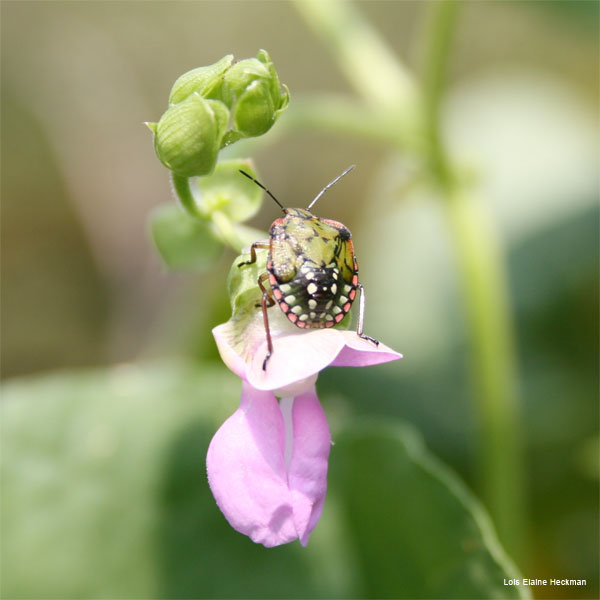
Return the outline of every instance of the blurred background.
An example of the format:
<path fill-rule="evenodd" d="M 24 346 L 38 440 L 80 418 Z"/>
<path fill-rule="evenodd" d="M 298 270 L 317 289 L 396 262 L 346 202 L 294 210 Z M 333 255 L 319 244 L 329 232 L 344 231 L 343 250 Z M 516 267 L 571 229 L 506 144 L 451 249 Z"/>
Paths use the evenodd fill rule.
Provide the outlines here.
<path fill-rule="evenodd" d="M 16 515 L 5 513 L 5 523 L 30 522 L 26 531 L 9 527 L 3 543 L 16 558 L 2 560 L 10 572 L 10 597 L 116 597 L 244 597 L 244 588 L 256 596 L 361 596 L 352 586 L 296 590 L 257 582 L 232 588 L 204 587 L 191 558 L 198 540 L 184 537 L 188 521 L 168 530 L 159 574 L 151 561 L 128 569 L 132 549 L 125 540 L 110 577 L 131 583 L 111 588 L 95 572 L 103 554 L 82 563 L 86 539 L 100 553 L 103 526 L 98 522 L 46 573 L 37 589 L 25 564 L 52 553 L 59 532 L 84 529 L 99 494 L 90 489 L 60 516 L 54 507 L 79 472 L 26 460 L 29 449 L 54 430 L 76 432 L 78 398 L 87 398 L 99 416 L 112 405 L 93 383 L 103 367 L 110 367 L 106 390 L 136 387 L 139 377 L 159 396 L 161 366 L 140 375 L 135 364 L 163 365 L 177 357 L 186 363 L 180 393 L 192 402 L 195 386 L 210 385 L 190 365 L 221 370 L 210 329 L 230 316 L 224 281 L 234 256 L 228 250 L 212 268 L 200 274 L 174 274 L 164 269 L 148 237 L 147 220 L 152 208 L 171 199 L 169 175 L 155 157 L 150 133 L 142 123 L 160 118 L 173 81 L 188 69 L 213 63 L 227 53 L 246 59 L 267 48 L 294 101 L 309 93 L 353 93 L 330 54 L 290 2 L 2 2 L 2 378 L 7 381 L 6 400 L 30 405 L 19 418 L 2 423 L 8 464 L 4 482 L 29 491 Z M 595 598 L 598 594 L 598 4 L 575 2 L 460 2 L 442 117 L 449 152 L 466 170 L 491 216 L 506 258 L 511 308 L 515 324 L 518 385 L 522 416 L 526 505 L 526 550 L 515 560 L 524 577 L 587 579 L 586 587 L 547 587 L 533 591 L 538 598 Z M 344 222 L 352 230 L 367 296 L 366 331 L 406 355 L 401 363 L 364 370 L 330 369 L 319 378 L 320 394 L 331 421 L 339 414 L 400 419 L 419 430 L 429 448 L 479 495 L 475 462 L 477 428 L 468 369 L 468 342 L 460 281 L 443 211 L 414 181 L 412 159 L 375 142 L 316 130 L 285 128 L 286 113 L 269 134 L 247 150 L 266 184 L 286 206 L 304 206 L 330 180 L 351 163 L 358 168 L 322 200 L 319 214 Z M 422 25 L 430 2 L 358 2 L 357 8 L 412 71 L 420 72 Z M 169 457 L 187 456 L 181 469 L 187 479 L 203 475 L 203 445 L 179 430 L 179 450 L 140 454 L 135 459 L 168 465 Z M 239 393 L 234 376 L 222 375 L 228 400 L 217 404 L 206 437 L 235 408 Z M 97 456 L 116 456 L 110 430 L 100 427 L 85 439 Z M 120 502 L 127 502 L 127 475 L 111 467 L 103 485 L 123 492 Z M 147 409 L 132 407 L 123 434 L 128 440 L 144 435 L 135 425 Z M 266 230 L 279 212 L 266 201 L 251 225 Z M 164 505 L 176 508 L 183 479 L 167 480 Z M 74 400 L 60 415 L 50 406 L 68 396 Z M 139 528 L 159 528 L 136 508 Z M 67 373 L 81 387 L 60 391 Z M 285 581 L 290 550 L 277 568 Z M 401 597 L 400 592 L 380 591 L 380 597 Z M 52 481 L 53 493 L 44 493 L 45 478 Z M 226 551 L 236 553 L 233 533 Z M 22 488 L 19 477 L 32 477 Z"/>

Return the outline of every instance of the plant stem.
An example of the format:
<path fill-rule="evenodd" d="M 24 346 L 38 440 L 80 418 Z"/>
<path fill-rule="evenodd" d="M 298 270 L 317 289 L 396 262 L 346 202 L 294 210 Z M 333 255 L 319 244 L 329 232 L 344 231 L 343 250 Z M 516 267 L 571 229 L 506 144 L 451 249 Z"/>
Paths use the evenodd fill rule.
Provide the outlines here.
<path fill-rule="evenodd" d="M 228 245 L 237 252 L 240 253 L 244 247 L 248 244 L 248 241 L 242 238 L 228 217 L 223 213 L 219 211 L 213 211 L 211 218 L 213 228 L 216 233 L 224 244 Z"/>
<path fill-rule="evenodd" d="M 402 113 L 407 103 L 412 101 L 415 94 L 414 83 L 408 72 L 378 34 L 353 7 L 351 3 L 343 0 L 304 0 L 293 3 L 295 7 L 319 34 L 329 47 L 339 66 L 348 80 L 365 100 L 369 104 L 396 110 Z"/>
<path fill-rule="evenodd" d="M 438 180 L 448 185 L 451 174 L 441 137 L 440 112 L 451 47 L 452 35 L 456 19 L 458 5 L 452 0 L 436 1 L 431 4 L 424 37 L 425 42 L 422 81 L 422 95 L 425 132 L 429 142 L 429 154 L 430 168 Z"/>
<path fill-rule="evenodd" d="M 191 190 L 189 178 L 173 173 L 171 175 L 172 184 L 176 195 L 185 211 L 192 217 L 197 218 L 206 218 L 199 209 L 197 205 Z"/>
<path fill-rule="evenodd" d="M 189 178 L 172 173 L 172 182 L 175 193 L 185 211 L 193 218 L 197 219 L 201 219 L 205 221 L 210 220 L 213 230 L 222 242 L 232 248 L 237 252 L 241 252 L 244 247 L 249 243 L 243 234 L 245 228 L 241 227 L 236 228 L 226 215 L 219 211 L 214 211 L 209 214 L 205 214 L 198 206 L 190 186 L 190 182 Z"/>
<path fill-rule="evenodd" d="M 371 140 L 375 143 L 396 146 L 401 150 L 420 155 L 424 152 L 424 139 L 422 133 L 418 132 L 412 124 L 400 119 L 397 111 L 386 111 L 367 107 L 364 103 L 347 96 L 321 94 L 317 96 L 304 96 L 295 100 L 278 129 L 279 134 L 291 133 L 304 130 L 308 127 L 321 131 L 327 131 L 348 136 L 354 136 L 362 140 Z"/>
<path fill-rule="evenodd" d="M 520 555 L 520 540 L 523 536 L 523 468 L 513 329 L 507 281 L 501 244 L 490 218 L 479 199 L 458 190 L 449 195 L 445 204 L 448 225 L 453 238 L 457 261 L 462 280 L 465 309 L 469 330 L 471 354 L 471 368 L 475 389 L 476 408 L 479 423 L 478 440 L 478 466 L 484 501 L 495 521 L 499 536 L 508 550 Z"/>
<path fill-rule="evenodd" d="M 453 239 L 462 285 L 470 339 L 472 375 L 476 392 L 476 406 L 479 423 L 479 470 L 484 500 L 496 524 L 499 536 L 509 550 L 518 553 L 523 523 L 523 471 L 513 329 L 505 264 L 500 242 L 490 217 L 480 201 L 461 189 L 454 175 L 443 144 L 440 120 L 440 111 L 453 31 L 458 7 L 456 2 L 447 0 L 432 3 L 427 28 L 423 83 L 424 126 L 429 142 L 429 163 L 431 172 L 443 198 L 449 227 Z"/>

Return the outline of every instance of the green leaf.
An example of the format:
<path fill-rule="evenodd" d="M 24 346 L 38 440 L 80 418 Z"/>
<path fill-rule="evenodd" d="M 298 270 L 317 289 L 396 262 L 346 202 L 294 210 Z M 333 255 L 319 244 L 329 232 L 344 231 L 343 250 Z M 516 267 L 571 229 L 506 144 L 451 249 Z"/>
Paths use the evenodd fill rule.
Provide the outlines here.
<path fill-rule="evenodd" d="M 237 222 L 234 226 L 235 231 L 242 241 L 248 246 L 254 242 L 263 239 L 268 239 L 269 237 L 267 232 L 242 224 L 237 224 Z"/>
<path fill-rule="evenodd" d="M 255 215 L 260 208 L 263 194 L 261 188 L 238 171 L 242 170 L 257 179 L 257 175 L 250 160 L 235 160 L 221 161 L 216 167 L 212 175 L 191 181 L 191 186 L 198 208 L 205 214 L 209 215 L 217 211 L 222 213 L 235 223 L 243 222 Z"/>
<path fill-rule="evenodd" d="M 450 471 L 425 450 L 419 437 L 409 427 L 383 422 L 347 428 L 337 437 L 330 461 L 331 482 L 345 515 L 346 528 L 364 579 L 364 596 L 372 598 L 475 598 L 530 598 L 528 588 L 504 585 L 505 578 L 520 578 L 496 539 L 490 520 L 479 503 Z"/>
<path fill-rule="evenodd" d="M 150 225 L 152 238 L 166 266 L 172 269 L 198 271 L 213 265 L 222 253 L 222 244 L 214 235 L 211 228 L 210 222 L 192 218 L 188 215 L 177 205 L 163 205 L 154 210 L 150 218 Z"/>
<path fill-rule="evenodd" d="M 232 316 L 238 318 L 245 314 L 251 315 L 257 312 L 256 306 L 260 301 L 262 294 L 257 284 L 257 280 L 260 275 L 266 271 L 267 251 L 262 249 L 256 249 L 255 253 L 256 257 L 255 262 L 250 262 L 251 258 L 250 252 L 246 252 L 235 258 L 230 269 L 227 282 L 227 288 L 232 310 Z M 243 263 L 249 263 L 240 268 L 239 265 Z"/>

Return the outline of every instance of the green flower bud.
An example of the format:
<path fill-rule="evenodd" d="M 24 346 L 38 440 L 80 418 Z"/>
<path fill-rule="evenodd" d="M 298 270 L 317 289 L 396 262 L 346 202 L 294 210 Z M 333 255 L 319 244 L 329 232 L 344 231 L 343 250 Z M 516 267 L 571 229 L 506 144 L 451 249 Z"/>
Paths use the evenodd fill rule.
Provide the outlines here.
<path fill-rule="evenodd" d="M 261 49 L 256 58 L 246 59 L 235 64 L 225 71 L 221 85 L 214 87 L 208 97 L 221 100 L 232 110 L 234 129 L 232 139 L 257 136 L 267 132 L 289 103 L 289 94 L 287 87 L 283 86 L 283 92 L 273 64 L 267 52 Z"/>
<path fill-rule="evenodd" d="M 275 108 L 273 98 L 270 93 L 267 81 L 256 80 L 249 84 L 234 107 L 233 112 L 233 120 L 235 129 L 247 137 L 255 137 L 263 134 L 271 127 L 275 120 Z"/>
<path fill-rule="evenodd" d="M 215 92 L 215 88 L 219 87 L 222 82 L 222 76 L 231 66 L 233 62 L 233 55 L 227 55 L 213 65 L 197 68 L 187 72 L 178 78 L 172 87 L 169 99 L 170 104 L 178 103 L 184 100 L 196 91 L 203 97 L 211 97 L 210 94 Z"/>
<path fill-rule="evenodd" d="M 163 115 L 155 128 L 154 146 L 158 157 L 165 166 L 176 174 L 186 177 L 206 175 L 213 171 L 229 120 L 229 111 L 222 102 L 205 99 L 195 92 L 181 102 L 171 105 Z"/>
<path fill-rule="evenodd" d="M 233 64 L 233 55 L 228 55 L 213 65 L 192 70 L 178 78 L 172 88 L 169 100 L 170 104 L 158 123 L 145 123 L 154 135 L 155 150 L 160 161 L 177 176 L 185 178 L 207 175 L 213 171 L 219 150 L 242 138 L 259 136 L 269 130 L 289 102 L 289 94 L 286 87 L 282 87 L 272 62 L 267 52 L 261 49 L 256 57 Z"/>

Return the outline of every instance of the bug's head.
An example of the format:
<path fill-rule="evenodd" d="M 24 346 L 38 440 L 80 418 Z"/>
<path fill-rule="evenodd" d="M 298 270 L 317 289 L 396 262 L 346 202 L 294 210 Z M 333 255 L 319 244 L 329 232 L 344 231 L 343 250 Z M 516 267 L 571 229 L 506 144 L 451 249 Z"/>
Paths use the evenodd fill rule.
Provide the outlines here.
<path fill-rule="evenodd" d="M 287 216 L 294 217 L 299 217 L 306 220 L 315 219 L 317 218 L 309 211 L 305 209 L 297 208 L 286 208 L 284 210 Z"/>

